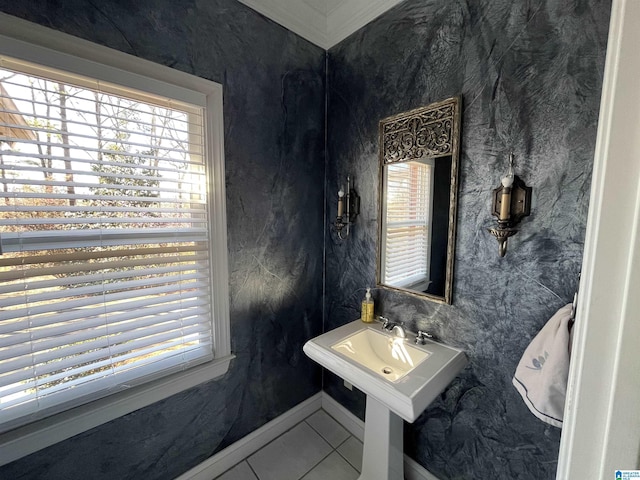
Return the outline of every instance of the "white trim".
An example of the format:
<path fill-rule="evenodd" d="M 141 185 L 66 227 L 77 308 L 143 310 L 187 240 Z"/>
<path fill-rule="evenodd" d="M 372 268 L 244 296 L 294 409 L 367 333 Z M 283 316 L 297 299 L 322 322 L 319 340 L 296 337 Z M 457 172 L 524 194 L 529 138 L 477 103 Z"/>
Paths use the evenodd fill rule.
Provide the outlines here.
<path fill-rule="evenodd" d="M 358 418 L 349 411 L 325 392 L 322 392 L 322 409 L 324 410 L 354 436 L 362 442 L 364 439 L 364 422 Z M 405 454 L 404 457 L 404 475 L 406 480 L 439 480 L 438 478 L 423 467 L 418 463 Z"/>
<path fill-rule="evenodd" d="M 0 465 L 3 465 L 107 422 L 138 409 L 224 374 L 228 369 L 230 361 L 235 357 L 229 356 L 189 370 L 185 372 L 171 375 L 145 385 L 144 390 L 134 389 L 118 393 L 13 430 L 0 436 Z"/>
<path fill-rule="evenodd" d="M 327 37 L 327 18 L 325 14 L 303 1 L 297 0 L 238 0 L 242 3 L 272 20 L 321 48 L 326 49 L 330 46 Z"/>
<path fill-rule="evenodd" d="M 637 343 L 640 333 L 639 309 L 640 271 L 639 219 L 640 213 L 640 93 L 637 80 L 640 76 L 640 58 L 637 53 L 640 36 L 637 26 L 640 21 L 640 2 L 633 0 L 613 0 L 603 87 L 581 282 L 572 361 L 569 378 L 565 416 L 556 479 L 568 480 L 613 478 L 614 469 L 636 469 L 640 444 L 640 377 L 638 373 L 639 357 Z"/>
<path fill-rule="evenodd" d="M 405 454 L 404 457 L 404 472 L 405 480 L 439 480 L 438 478 L 423 467 L 418 463 Z"/>
<path fill-rule="evenodd" d="M 332 417 L 355 437 L 361 441 L 364 441 L 364 422 L 354 415 L 328 394 L 323 391 L 322 404 L 322 409 Z"/>
<path fill-rule="evenodd" d="M 4 14 L 0 14 L 0 53 L 56 68 L 62 68 L 73 73 L 111 81 L 179 100 L 206 106 L 207 114 L 205 121 L 208 144 L 208 157 L 213 179 L 210 189 L 212 248 L 211 259 L 213 267 L 213 311 L 216 320 L 214 328 L 214 361 L 104 398 L 33 423 L 0 435 L 0 465 L 4 464 L 182 391 L 225 374 L 233 357 L 230 350 L 228 274 L 223 131 L 222 85 L 74 37 Z M 106 66 L 116 70 L 107 71 Z"/>
<path fill-rule="evenodd" d="M 51 51 L 60 52 L 83 59 L 98 65 L 106 65 L 142 76 L 153 76 L 158 80 L 201 93 L 209 94 L 219 90 L 222 95 L 222 85 L 193 75 L 100 45 L 9 15 L 0 12 L 0 34 L 25 43 L 45 48 Z M 116 80 L 114 83 L 123 83 Z"/>
<path fill-rule="evenodd" d="M 213 268 L 212 275 L 212 295 L 213 303 L 212 307 L 214 318 L 218 320 L 214 324 L 214 351 L 215 357 L 231 355 L 230 311 L 229 288 L 226 199 L 225 186 L 226 180 L 225 171 L 223 106 L 222 86 L 216 83 L 208 82 L 215 86 L 215 91 L 211 91 L 207 96 L 207 104 L 205 112 L 207 158 L 209 162 L 211 184 L 209 192 L 210 212 L 209 225 L 212 242 L 210 251 Z"/>
<path fill-rule="evenodd" d="M 399 3 L 404 0 L 347 0 L 330 12 L 327 18 L 327 36 L 329 48 L 334 46 Z"/>
<path fill-rule="evenodd" d="M 318 46 L 324 49 L 329 49 L 385 12 L 403 0 L 344 0 L 339 4 L 330 9 L 326 8 L 324 12 L 304 1 L 296 0 L 238 0 L 242 3 Z"/>
<path fill-rule="evenodd" d="M 336 401 L 325 392 L 320 392 L 313 396 L 238 441 L 176 478 L 175 480 L 210 480 L 216 478 L 254 453 L 314 413 L 321 408 L 337 421 L 355 437 L 362 441 L 364 437 L 364 423 Z M 406 455 L 404 458 L 405 480 L 440 480 Z"/>
<path fill-rule="evenodd" d="M 249 434 L 178 477 L 175 480 L 210 480 L 220 475 L 245 459 L 302 421 L 321 408 L 323 394 L 320 392 Z"/>

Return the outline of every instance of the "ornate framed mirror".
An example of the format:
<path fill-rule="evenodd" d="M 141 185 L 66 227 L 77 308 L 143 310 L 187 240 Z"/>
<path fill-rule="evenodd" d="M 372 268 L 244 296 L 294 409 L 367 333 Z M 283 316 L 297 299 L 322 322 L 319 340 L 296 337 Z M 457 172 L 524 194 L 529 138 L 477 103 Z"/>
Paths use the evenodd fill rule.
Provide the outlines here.
<path fill-rule="evenodd" d="M 380 197 L 377 280 L 379 286 L 419 295 L 440 303 L 451 304 L 452 298 L 459 160 L 461 97 L 457 96 L 381 120 L 379 126 L 380 148 Z"/>

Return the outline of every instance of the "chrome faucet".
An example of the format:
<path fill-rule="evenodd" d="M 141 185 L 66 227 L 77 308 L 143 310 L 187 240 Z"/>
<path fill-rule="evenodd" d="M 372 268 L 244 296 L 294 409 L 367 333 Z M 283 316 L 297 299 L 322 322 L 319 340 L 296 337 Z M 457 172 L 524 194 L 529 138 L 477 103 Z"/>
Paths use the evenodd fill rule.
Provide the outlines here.
<path fill-rule="evenodd" d="M 389 332 L 393 333 L 397 337 L 402 338 L 406 338 L 406 333 L 404 328 L 400 323 L 391 322 L 387 317 L 380 316 L 379 319 L 383 322 L 382 329 Z"/>
<path fill-rule="evenodd" d="M 383 316 L 379 316 L 379 320 L 383 322 L 383 324 L 381 328 L 384 330 L 390 331 L 392 330 L 395 323 L 391 322 L 388 318 Z"/>
<path fill-rule="evenodd" d="M 424 345 L 425 344 L 427 339 L 434 339 L 434 336 L 430 333 L 419 330 L 416 335 L 415 339 L 415 343 L 420 345 Z"/>
<path fill-rule="evenodd" d="M 406 333 L 404 327 L 401 325 L 397 324 L 395 325 L 394 325 L 392 329 L 392 333 L 394 333 L 396 337 L 402 338 L 406 338 Z"/>

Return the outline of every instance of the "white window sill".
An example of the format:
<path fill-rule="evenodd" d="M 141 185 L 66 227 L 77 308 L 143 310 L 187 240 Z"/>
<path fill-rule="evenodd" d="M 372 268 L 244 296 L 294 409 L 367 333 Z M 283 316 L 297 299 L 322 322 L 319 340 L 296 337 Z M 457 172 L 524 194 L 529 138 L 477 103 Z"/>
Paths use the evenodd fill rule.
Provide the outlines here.
<path fill-rule="evenodd" d="M 210 138 L 206 154 L 213 176 L 210 188 L 212 244 L 211 260 L 213 265 L 213 310 L 214 322 L 213 349 L 220 357 L 210 362 L 109 396 L 0 434 L 0 465 L 6 464 L 44 448 L 205 382 L 218 378 L 226 373 L 234 356 L 230 353 L 230 325 L 229 312 L 226 204 L 225 192 L 223 98 L 222 85 L 101 46 L 0 13 L 0 54 L 81 75 L 131 87 L 206 107 L 207 134 Z"/>
<path fill-rule="evenodd" d="M 234 355 L 228 355 L 184 372 L 180 372 L 145 384 L 66 411 L 10 431 L 0 435 L 0 465 L 4 465 L 27 455 L 144 407 L 202 383 L 215 379 L 225 374 Z"/>

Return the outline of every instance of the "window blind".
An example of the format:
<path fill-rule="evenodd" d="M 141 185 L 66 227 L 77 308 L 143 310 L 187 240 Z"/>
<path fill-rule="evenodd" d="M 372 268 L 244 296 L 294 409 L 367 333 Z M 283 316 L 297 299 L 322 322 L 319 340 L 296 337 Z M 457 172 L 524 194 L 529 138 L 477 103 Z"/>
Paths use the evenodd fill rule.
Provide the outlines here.
<path fill-rule="evenodd" d="M 213 359 L 210 254 L 207 197 L 207 173 L 204 160 L 203 107 L 193 105 L 0 56 L 0 429 L 4 430 Z"/>
<path fill-rule="evenodd" d="M 433 164 L 428 162 L 412 161 L 387 164 L 385 177 L 387 197 L 385 220 L 386 224 L 386 236 L 382 239 L 385 243 L 384 282 L 395 286 L 425 289 L 428 287 L 430 258 L 432 193 L 433 187 Z"/>

